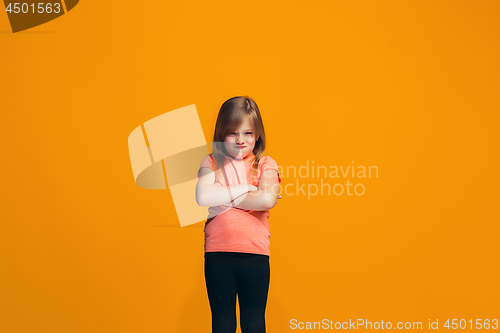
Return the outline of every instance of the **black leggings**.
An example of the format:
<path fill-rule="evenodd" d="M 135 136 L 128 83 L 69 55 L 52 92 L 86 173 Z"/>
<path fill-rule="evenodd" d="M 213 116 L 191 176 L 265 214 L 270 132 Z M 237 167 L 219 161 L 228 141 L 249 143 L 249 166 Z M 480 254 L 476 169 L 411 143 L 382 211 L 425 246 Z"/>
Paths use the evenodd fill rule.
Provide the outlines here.
<path fill-rule="evenodd" d="M 237 325 L 236 318 L 236 294 L 238 298 L 240 310 L 240 324 L 242 333 L 265 333 L 265 314 L 270 278 L 269 256 L 258 254 L 231 252 L 205 252 L 205 261 L 204 265 L 206 286 L 212 315 L 212 333 L 235 333 Z"/>

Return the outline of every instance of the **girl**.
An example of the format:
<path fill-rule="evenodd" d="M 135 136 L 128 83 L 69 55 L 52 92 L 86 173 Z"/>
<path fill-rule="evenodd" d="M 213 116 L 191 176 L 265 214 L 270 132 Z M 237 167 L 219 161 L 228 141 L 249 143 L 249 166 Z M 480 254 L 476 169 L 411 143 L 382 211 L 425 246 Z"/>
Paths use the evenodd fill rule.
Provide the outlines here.
<path fill-rule="evenodd" d="M 240 311 L 240 325 L 242 333 L 265 333 L 265 311 L 270 280 L 269 249 L 270 242 L 269 211 L 277 202 L 281 180 L 276 162 L 270 156 L 263 156 L 266 142 L 264 128 L 259 109 L 254 101 L 247 96 L 230 98 L 221 107 L 217 118 L 213 140 L 212 153 L 206 156 L 201 163 L 196 190 L 196 201 L 201 206 L 209 206 L 209 213 L 205 226 L 205 263 L 204 268 L 207 292 L 212 314 L 212 333 L 235 333 L 237 325 L 236 318 L 236 295 L 238 295 Z"/>

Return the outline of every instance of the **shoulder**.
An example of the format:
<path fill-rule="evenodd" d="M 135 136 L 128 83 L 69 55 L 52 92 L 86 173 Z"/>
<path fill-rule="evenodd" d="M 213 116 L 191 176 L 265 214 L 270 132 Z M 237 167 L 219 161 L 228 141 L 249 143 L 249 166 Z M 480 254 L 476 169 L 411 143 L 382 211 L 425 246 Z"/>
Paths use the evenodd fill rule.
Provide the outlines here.
<path fill-rule="evenodd" d="M 208 154 L 201 162 L 198 171 L 197 177 L 200 178 L 200 173 L 202 168 L 205 167 L 210 169 L 214 172 L 214 168 L 211 154 Z"/>
<path fill-rule="evenodd" d="M 277 168 L 278 166 L 275 160 L 269 156 L 262 156 L 259 161 L 259 167 L 263 168 L 266 167 L 268 168 L 275 167 Z"/>
<path fill-rule="evenodd" d="M 200 167 L 208 167 L 213 169 L 213 161 L 212 154 L 208 154 L 201 162 Z"/>
<path fill-rule="evenodd" d="M 267 170 L 276 170 L 278 174 L 278 179 L 281 184 L 281 178 L 279 172 L 278 165 L 274 159 L 269 156 L 262 156 L 260 160 L 259 161 L 259 167 L 260 173 L 261 173 Z"/>

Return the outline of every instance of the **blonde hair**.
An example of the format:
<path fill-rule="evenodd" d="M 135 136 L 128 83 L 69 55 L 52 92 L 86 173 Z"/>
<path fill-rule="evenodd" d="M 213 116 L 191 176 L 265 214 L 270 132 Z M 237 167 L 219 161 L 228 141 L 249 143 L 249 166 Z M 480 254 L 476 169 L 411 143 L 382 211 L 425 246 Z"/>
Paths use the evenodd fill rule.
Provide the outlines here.
<path fill-rule="evenodd" d="M 227 135 L 239 128 L 247 118 L 251 124 L 253 135 L 257 138 L 253 151 L 255 157 L 255 161 L 252 167 L 252 176 L 257 170 L 260 159 L 264 153 L 266 141 L 264 127 L 259 109 L 254 100 L 248 96 L 238 96 L 229 99 L 224 102 L 219 111 L 215 127 L 213 139 L 212 155 L 214 163 L 215 172 L 221 176 L 221 169 L 225 166 L 224 162 L 229 155 L 224 146 L 224 141 Z"/>

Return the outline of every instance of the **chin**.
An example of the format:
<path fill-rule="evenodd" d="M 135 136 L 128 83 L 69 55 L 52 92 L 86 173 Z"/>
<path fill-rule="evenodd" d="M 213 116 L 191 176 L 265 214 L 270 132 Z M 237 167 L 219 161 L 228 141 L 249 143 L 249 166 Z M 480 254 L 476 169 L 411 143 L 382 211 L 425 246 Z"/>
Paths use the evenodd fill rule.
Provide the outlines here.
<path fill-rule="evenodd" d="M 235 152 L 233 153 L 233 157 L 238 158 L 243 158 L 247 156 L 248 155 L 247 153 L 242 151 L 241 154 L 239 152 Z"/>

